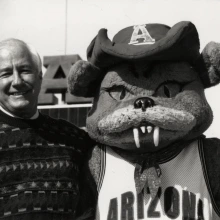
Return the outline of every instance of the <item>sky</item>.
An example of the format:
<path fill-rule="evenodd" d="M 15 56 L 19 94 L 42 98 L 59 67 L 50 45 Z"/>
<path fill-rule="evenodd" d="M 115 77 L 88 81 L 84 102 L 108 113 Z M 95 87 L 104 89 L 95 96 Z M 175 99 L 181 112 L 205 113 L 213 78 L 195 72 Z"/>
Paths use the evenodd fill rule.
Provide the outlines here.
<path fill-rule="evenodd" d="M 199 33 L 201 47 L 201 51 L 209 41 L 213 41 L 220 42 L 220 0 L 125 0 L 0 0 L 0 41 L 7 38 L 17 38 L 35 46 L 41 57 L 46 56 L 56 55 L 79 54 L 82 59 L 86 59 L 86 50 L 89 44 L 101 28 L 106 28 L 110 39 L 120 30 L 125 27 L 139 24 L 152 23 L 160 23 L 172 26 L 180 21 L 190 21 L 194 23 Z M 206 95 L 209 103 L 212 107 L 214 114 L 214 120 L 212 125 L 205 134 L 209 137 L 220 137 L 220 132 L 218 127 L 220 122 L 220 102 L 218 98 L 220 94 L 220 85 L 206 90 Z"/>

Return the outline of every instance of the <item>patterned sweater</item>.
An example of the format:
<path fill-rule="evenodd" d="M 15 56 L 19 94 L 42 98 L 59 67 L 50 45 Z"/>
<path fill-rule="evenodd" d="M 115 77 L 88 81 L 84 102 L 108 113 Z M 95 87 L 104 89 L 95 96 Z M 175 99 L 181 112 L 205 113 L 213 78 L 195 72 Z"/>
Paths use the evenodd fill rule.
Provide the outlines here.
<path fill-rule="evenodd" d="M 92 143 L 87 134 L 66 121 L 62 120 L 56 120 L 44 115 L 40 114 L 38 118 L 33 120 L 25 120 L 11 117 L 0 111 L 0 219 L 8 220 L 12 219 L 33 220 L 62 220 L 75 219 L 75 213 L 77 204 L 79 200 L 79 186 L 80 170 L 82 166 L 83 159 Z"/>

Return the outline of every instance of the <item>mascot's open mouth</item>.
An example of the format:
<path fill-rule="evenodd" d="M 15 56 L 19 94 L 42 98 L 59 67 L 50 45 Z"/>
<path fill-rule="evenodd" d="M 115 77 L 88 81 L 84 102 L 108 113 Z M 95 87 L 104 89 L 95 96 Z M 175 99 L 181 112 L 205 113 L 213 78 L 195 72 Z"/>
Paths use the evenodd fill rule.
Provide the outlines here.
<path fill-rule="evenodd" d="M 171 133 L 181 132 L 185 133 L 191 130 L 195 126 L 196 122 L 196 118 L 189 112 L 172 109 L 158 105 L 147 109 L 144 112 L 140 109 L 134 109 L 133 106 L 129 106 L 116 110 L 112 113 L 101 119 L 98 124 L 98 128 L 103 135 L 110 135 L 116 133 L 126 132 L 126 131 L 131 129 L 133 132 L 134 141 L 137 148 L 141 148 L 141 142 L 143 142 L 139 140 L 144 140 L 146 135 L 148 135 L 147 139 L 151 139 L 150 135 L 148 134 L 152 134 L 152 138 L 155 147 L 159 145 L 161 132 L 169 133 L 169 135 L 173 135 Z"/>
<path fill-rule="evenodd" d="M 140 126 L 140 131 L 141 129 L 142 133 L 146 133 L 146 129 L 149 134 L 152 132 L 153 129 L 153 141 L 156 148 L 159 144 L 159 138 L 160 128 L 157 126 L 153 126 L 149 125 L 147 126 Z M 140 148 L 140 144 L 139 131 L 140 133 L 139 128 L 136 127 L 134 128 L 133 129 L 134 140 L 137 148 Z"/>

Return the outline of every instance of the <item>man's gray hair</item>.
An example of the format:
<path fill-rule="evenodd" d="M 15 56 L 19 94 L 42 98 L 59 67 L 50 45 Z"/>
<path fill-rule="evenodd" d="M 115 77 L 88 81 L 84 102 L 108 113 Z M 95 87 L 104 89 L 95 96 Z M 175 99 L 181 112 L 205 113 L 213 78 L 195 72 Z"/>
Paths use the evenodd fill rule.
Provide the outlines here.
<path fill-rule="evenodd" d="M 26 47 L 28 51 L 29 51 L 32 56 L 33 61 L 36 65 L 39 75 L 42 77 L 42 62 L 40 57 L 37 51 L 32 45 L 28 44 L 21 40 L 13 38 L 8 38 L 10 39 L 6 39 L 0 42 L 0 49 L 6 46 L 14 46 L 14 44 L 22 45 L 22 46 Z"/>

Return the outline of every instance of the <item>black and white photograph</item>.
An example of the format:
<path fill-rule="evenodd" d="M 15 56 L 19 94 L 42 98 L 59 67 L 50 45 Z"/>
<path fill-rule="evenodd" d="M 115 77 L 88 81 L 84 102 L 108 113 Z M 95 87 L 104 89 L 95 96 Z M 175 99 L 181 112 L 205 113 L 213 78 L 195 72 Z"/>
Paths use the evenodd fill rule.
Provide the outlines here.
<path fill-rule="evenodd" d="M 0 220 L 185 220 L 220 220 L 220 43 L 220 0 L 54 0 L 0 0 Z"/>

